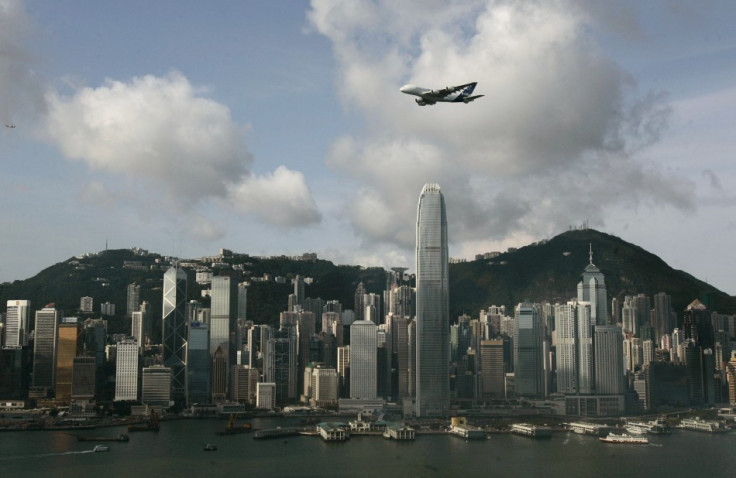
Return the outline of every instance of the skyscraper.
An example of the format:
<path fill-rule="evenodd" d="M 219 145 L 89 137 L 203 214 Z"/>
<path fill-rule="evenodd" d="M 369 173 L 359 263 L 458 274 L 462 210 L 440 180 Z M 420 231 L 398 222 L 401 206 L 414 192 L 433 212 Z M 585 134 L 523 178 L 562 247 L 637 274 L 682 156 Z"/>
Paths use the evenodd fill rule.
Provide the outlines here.
<path fill-rule="evenodd" d="M 186 378 L 186 334 L 187 276 L 185 271 L 177 267 L 170 267 L 164 275 L 162 323 L 163 359 L 165 365 L 171 369 L 172 400 L 181 403 L 185 402 Z"/>
<path fill-rule="evenodd" d="M 541 322 L 541 308 L 536 304 L 523 303 L 517 304 L 513 339 L 515 386 L 517 395 L 529 397 L 537 397 L 542 395 L 542 345 Z"/>
<path fill-rule="evenodd" d="M 188 333 L 187 355 L 186 366 L 186 402 L 188 406 L 196 403 L 205 404 L 210 402 L 211 392 L 211 377 L 210 370 L 212 361 L 209 351 L 209 333 L 208 326 L 202 322 L 190 322 Z"/>
<path fill-rule="evenodd" d="M 57 339 L 57 344 L 55 380 L 55 397 L 57 401 L 67 402 L 71 401 L 74 358 L 78 356 L 81 351 L 81 339 L 80 341 L 81 330 L 76 317 L 62 318 L 62 323 L 58 324 Z"/>
<path fill-rule="evenodd" d="M 583 272 L 581 280 L 578 284 L 577 289 L 577 302 L 589 302 L 591 305 L 591 320 L 593 325 L 604 325 L 608 324 L 607 313 L 608 302 L 607 297 L 607 292 L 603 275 L 600 271 L 593 263 L 593 251 L 591 245 L 589 253 L 589 263 Z"/>
<path fill-rule="evenodd" d="M 7 305 L 5 323 L 5 333 L 4 340 L 2 345 L 7 348 L 20 348 L 27 345 L 28 326 L 31 302 L 27 300 L 8 300 Z"/>
<path fill-rule="evenodd" d="M 448 415 L 449 409 L 449 260 L 446 211 L 444 199 L 438 184 L 426 184 L 422 190 L 417 207 L 416 250 L 416 389 L 415 414 L 420 417 Z"/>
<path fill-rule="evenodd" d="M 236 352 L 235 347 L 235 329 L 237 313 L 237 282 L 229 276 L 214 276 L 211 283 L 211 296 L 210 345 L 210 352 L 213 357 L 218 348 L 221 348 L 225 359 L 225 370 L 229 370 L 231 364 L 235 363 Z M 226 373 L 225 383 L 227 392 L 229 377 Z"/>
<path fill-rule="evenodd" d="M 114 401 L 134 401 L 138 399 L 138 386 L 139 360 L 138 345 L 134 339 L 125 339 L 117 343 L 116 352 L 116 361 L 115 392 Z"/>
<path fill-rule="evenodd" d="M 624 395 L 626 386 L 625 382 L 623 358 L 623 338 L 621 327 L 616 325 L 602 326 L 594 326 L 595 375 L 595 385 L 596 393 L 600 395 L 612 394 L 619 395 Z"/>
<path fill-rule="evenodd" d="M 36 311 L 34 338 L 33 375 L 33 386 L 45 388 L 47 394 L 53 389 L 55 382 L 55 369 L 58 311 L 51 305 Z"/>
<path fill-rule="evenodd" d="M 350 377 L 350 398 L 375 399 L 377 395 L 377 325 L 369 320 L 356 320 L 350 327 L 350 336 L 351 340 L 350 353 L 351 372 Z"/>
<path fill-rule="evenodd" d="M 134 312 L 138 311 L 140 306 L 140 302 L 141 286 L 137 284 L 133 283 L 128 285 L 127 289 L 126 312 L 126 316 L 130 318 Z"/>

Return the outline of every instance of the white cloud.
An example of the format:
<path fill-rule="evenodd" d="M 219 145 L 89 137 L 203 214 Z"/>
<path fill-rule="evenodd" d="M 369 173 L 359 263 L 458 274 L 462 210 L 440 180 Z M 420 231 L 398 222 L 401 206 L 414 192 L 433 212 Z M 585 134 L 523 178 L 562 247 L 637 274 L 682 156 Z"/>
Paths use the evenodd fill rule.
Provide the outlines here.
<path fill-rule="evenodd" d="M 192 211 L 210 200 L 232 201 L 233 211 L 256 215 L 265 223 L 285 227 L 299 227 L 319 220 L 319 215 L 302 174 L 280 167 L 275 172 L 260 177 L 250 174 L 252 158 L 243 141 L 244 127 L 234 122 L 227 107 L 212 100 L 202 97 L 181 73 L 173 72 L 164 77 L 148 75 L 125 82 L 110 80 L 98 88 L 80 87 L 67 97 L 51 90 L 47 95 L 49 112 L 46 123 L 48 137 L 67 158 L 82 161 L 93 169 L 125 184 L 124 190 L 115 191 L 109 184 L 104 190 L 99 182 L 89 187 L 83 196 L 112 194 L 138 208 L 142 216 L 156 215 L 155 210 L 167 215 Z M 198 220 L 189 232 L 197 237 L 213 238 L 222 237 L 225 224 L 217 224 L 211 220 Z"/>
<path fill-rule="evenodd" d="M 134 78 L 128 83 L 110 80 L 98 88 L 83 87 L 66 97 L 51 91 L 47 96 L 49 107 L 47 130 L 50 138 L 68 158 L 81 160 L 94 169 L 150 181 L 157 187 L 170 204 L 189 206 L 208 196 L 224 196 L 227 186 L 247 175 L 251 159 L 242 139 L 243 129 L 232 121 L 228 108 L 211 100 L 197 96 L 192 86 L 184 76 L 175 71 L 164 77 L 147 76 Z"/>
<path fill-rule="evenodd" d="M 242 212 L 256 215 L 260 220 L 268 224 L 282 228 L 306 226 L 320 221 L 320 216 L 302 173 L 290 170 L 284 166 L 279 166 L 274 172 L 265 175 L 246 178 L 231 190 L 231 200 L 235 210 Z"/>
<path fill-rule="evenodd" d="M 639 93 L 632 77 L 600 49 L 590 31 L 611 8 L 580 8 L 577 2 L 437 2 L 424 9 L 420 4 L 384 1 L 349 3 L 314 0 L 309 16 L 314 28 L 331 40 L 339 68 L 338 85 L 345 105 L 367 117 L 367 128 L 360 141 L 342 137 L 333 144 L 327 163 L 338 173 L 358 183 L 355 196 L 345 205 L 357 235 L 407 248 L 412 245 L 416 202 L 423 183 L 439 182 L 446 197 L 451 238 L 463 251 L 465 243 L 503 242 L 506 237 L 546 237 L 587 219 L 602 225 L 607 210 L 616 207 L 636 208 L 641 202 L 689 210 L 694 206 L 691 182 L 637 159 L 639 152 L 658 141 L 672 113 L 662 92 Z M 486 96 L 469 105 L 442 104 L 420 107 L 397 90 L 403 83 L 440 87 L 478 80 L 476 92 Z M 609 31 L 624 32 L 634 39 L 642 37 L 630 10 L 616 10 L 618 24 Z"/>

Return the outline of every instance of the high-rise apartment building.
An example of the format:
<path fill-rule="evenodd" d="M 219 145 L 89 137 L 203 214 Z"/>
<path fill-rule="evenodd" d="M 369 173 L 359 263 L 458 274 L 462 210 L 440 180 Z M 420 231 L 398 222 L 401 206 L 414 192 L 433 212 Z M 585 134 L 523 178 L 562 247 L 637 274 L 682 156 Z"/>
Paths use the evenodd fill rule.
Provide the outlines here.
<path fill-rule="evenodd" d="M 351 366 L 350 381 L 350 397 L 360 399 L 375 399 L 377 395 L 377 325 L 369 320 L 356 320 L 350 327 L 350 336 L 351 340 L 350 351 L 350 362 Z"/>
<path fill-rule="evenodd" d="M 447 225 L 445 201 L 438 184 L 426 184 L 422 189 L 417 208 L 416 251 L 416 389 L 415 414 L 420 417 L 433 416 L 446 416 L 449 412 L 450 395 L 449 390 L 449 263 Z"/>
<path fill-rule="evenodd" d="M 175 402 L 184 403 L 186 395 L 186 343 L 187 333 L 186 324 L 187 288 L 187 274 L 183 269 L 176 267 L 170 267 L 164 275 L 163 294 L 162 327 L 163 360 L 165 366 L 171 369 L 172 398 Z"/>

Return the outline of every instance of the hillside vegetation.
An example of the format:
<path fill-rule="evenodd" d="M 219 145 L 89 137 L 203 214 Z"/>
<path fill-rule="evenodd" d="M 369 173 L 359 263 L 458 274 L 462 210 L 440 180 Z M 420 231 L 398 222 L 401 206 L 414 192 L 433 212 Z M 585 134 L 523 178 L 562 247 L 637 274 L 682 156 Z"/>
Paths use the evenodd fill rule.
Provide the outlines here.
<path fill-rule="evenodd" d="M 642 293 L 649 295 L 664 292 L 671 296 L 674 309 L 678 314 L 697 297 L 712 310 L 729 314 L 736 313 L 736 299 L 685 272 L 673 269 L 656 256 L 617 237 L 589 229 L 568 231 L 549 240 L 503 253 L 496 257 L 450 265 L 450 309 L 452 322 L 463 313 L 477 317 L 480 310 L 491 305 L 506 305 L 509 315 L 517 303 L 524 301 L 566 301 L 576 296 L 577 283 L 589 259 L 589 247 L 593 249 L 593 262 L 605 276 L 609 299 Z M 96 313 L 91 316 L 99 317 L 100 303 L 110 302 L 116 305 L 116 316 L 108 318 L 109 332 L 129 332 L 129 325 L 125 317 L 127 286 L 132 283 L 141 284 L 141 299 L 151 303 L 154 330 L 160 330 L 163 274 L 170 265 L 169 259 L 158 255 L 132 250 L 108 250 L 82 258 L 72 258 L 43 270 L 34 277 L 0 285 L 0 300 L 31 299 L 33 311 L 53 302 L 67 316 L 80 315 L 78 310 L 81 296 L 93 296 Z M 384 269 L 341 265 L 322 260 L 296 260 L 283 257 L 264 259 L 241 254 L 233 255 L 218 259 L 212 273 L 228 273 L 240 282 L 268 274 L 272 280 L 251 282 L 248 293 L 248 318 L 257 323 L 277 324 L 279 312 L 286 309 L 289 295 L 292 291 L 291 280 L 296 274 L 314 279 L 312 284 L 306 286 L 306 297 L 340 300 L 345 308 L 353 308 L 355 287 L 362 281 L 368 292 L 381 293 L 385 286 L 386 276 Z M 195 270 L 188 268 L 188 298 L 208 304 L 195 280 Z M 192 261 L 211 268 L 213 259 Z M 272 279 L 277 276 L 286 278 L 283 284 Z M 235 265 L 237 270 L 221 264 Z"/>

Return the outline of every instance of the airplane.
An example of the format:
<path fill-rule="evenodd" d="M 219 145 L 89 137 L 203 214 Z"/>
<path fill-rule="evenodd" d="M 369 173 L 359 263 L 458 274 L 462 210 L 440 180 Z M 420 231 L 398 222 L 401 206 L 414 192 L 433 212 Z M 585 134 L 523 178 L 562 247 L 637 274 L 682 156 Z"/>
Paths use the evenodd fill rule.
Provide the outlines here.
<path fill-rule="evenodd" d="M 419 106 L 433 105 L 437 102 L 445 102 L 468 103 L 485 95 L 479 95 L 471 96 L 477 82 L 470 83 L 446 88 L 438 90 L 433 90 L 409 84 L 403 86 L 399 89 L 403 93 L 414 95 L 420 97 L 414 100 Z"/>
<path fill-rule="evenodd" d="M 16 128 L 16 125 L 13 123 L 6 123 L 5 126 L 7 128 Z"/>

